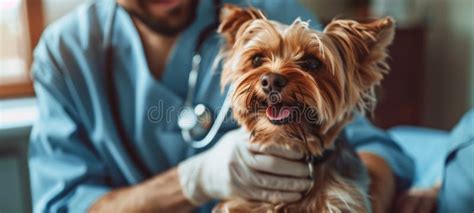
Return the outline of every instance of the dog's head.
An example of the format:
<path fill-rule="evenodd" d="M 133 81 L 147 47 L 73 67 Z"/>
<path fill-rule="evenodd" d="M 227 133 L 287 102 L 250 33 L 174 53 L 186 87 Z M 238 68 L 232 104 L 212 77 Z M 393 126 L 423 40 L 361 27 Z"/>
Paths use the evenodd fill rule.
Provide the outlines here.
<path fill-rule="evenodd" d="M 334 20 L 321 32 L 310 29 L 307 22 L 297 19 L 289 26 L 267 19 L 259 10 L 226 5 L 221 12 L 221 23 L 218 30 L 227 42 L 224 53 L 225 60 L 222 77 L 222 85 L 234 84 L 235 89 L 232 95 L 232 106 L 234 117 L 257 137 L 265 137 L 275 134 L 284 134 L 290 137 L 301 137 L 302 130 L 310 129 L 319 134 L 324 135 L 335 125 L 348 119 L 355 110 L 362 111 L 371 110 L 375 103 L 374 87 L 378 85 L 389 68 L 385 61 L 387 57 L 386 48 L 392 41 L 394 34 L 394 24 L 392 18 L 386 18 L 364 23 L 348 20 Z"/>

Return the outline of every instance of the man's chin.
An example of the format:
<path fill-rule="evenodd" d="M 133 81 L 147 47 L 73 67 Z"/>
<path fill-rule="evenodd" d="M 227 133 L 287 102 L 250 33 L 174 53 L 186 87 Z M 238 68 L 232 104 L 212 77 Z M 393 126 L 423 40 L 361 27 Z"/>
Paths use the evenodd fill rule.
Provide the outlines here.
<path fill-rule="evenodd" d="M 183 23 L 176 22 L 174 23 L 169 22 L 171 21 L 159 20 L 153 19 L 148 16 L 143 15 L 135 12 L 136 11 L 129 11 L 130 15 L 150 30 L 160 35 L 166 36 L 168 37 L 172 37 L 177 35 L 187 27 L 190 24 L 183 21 Z"/>
<path fill-rule="evenodd" d="M 158 34 L 165 36 L 172 37 L 177 35 L 181 32 L 185 30 L 188 26 L 192 24 L 196 17 L 197 4 L 198 0 L 191 0 L 184 6 L 182 0 L 170 0 L 170 3 L 168 3 L 170 7 L 167 13 L 164 17 L 157 17 L 153 15 L 153 8 L 150 7 L 146 8 L 141 8 L 147 12 L 140 13 L 133 11 L 129 11 L 131 15 L 135 17 L 151 30 Z M 149 3 L 151 4 L 158 5 L 163 3 L 153 3 Z"/>

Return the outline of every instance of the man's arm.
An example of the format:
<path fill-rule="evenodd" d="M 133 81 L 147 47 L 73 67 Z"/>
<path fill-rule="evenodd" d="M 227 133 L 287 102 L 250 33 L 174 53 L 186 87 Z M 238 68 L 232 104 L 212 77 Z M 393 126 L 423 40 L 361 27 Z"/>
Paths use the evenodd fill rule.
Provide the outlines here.
<path fill-rule="evenodd" d="M 68 94 L 69 89 L 64 82 L 64 78 L 51 61 L 45 60 L 50 54 L 45 45 L 42 41 L 35 52 L 35 61 L 32 66 L 32 73 L 35 80 L 34 84 L 39 114 L 38 121 L 34 124 L 30 138 L 29 153 L 29 164 L 34 212 L 58 212 L 72 210 L 80 212 L 85 211 L 94 200 L 110 190 L 107 180 L 110 176 L 117 175 L 110 172 L 105 164 L 90 147 L 93 146 L 84 133 L 85 129 L 79 120 L 79 115 L 72 104 L 72 96 Z"/>
<path fill-rule="evenodd" d="M 269 146 L 251 145 L 247 143 L 250 137 L 249 133 L 241 129 L 237 129 L 227 133 L 210 149 L 181 162 L 178 169 L 174 168 L 165 173 L 138 185 L 113 191 L 99 199 L 89 211 L 99 211 L 150 212 L 154 211 L 161 212 L 183 212 L 192 209 L 191 203 L 197 206 L 206 202 L 213 198 L 225 200 L 235 197 L 250 200 L 257 200 L 274 203 L 287 202 L 293 202 L 300 199 L 303 193 L 311 187 L 312 181 L 308 179 L 309 171 L 304 163 L 293 161 L 303 157 L 302 153 L 283 151 L 277 147 Z"/>
<path fill-rule="evenodd" d="M 178 173 L 176 168 L 173 168 L 142 183 L 133 186 L 121 188 L 111 191 L 103 196 L 94 203 L 89 210 L 91 212 L 189 212 L 194 207 L 184 196 L 179 183 Z"/>
<path fill-rule="evenodd" d="M 34 212 L 51 212 L 74 211 L 80 212 L 91 211 L 115 212 L 119 210 L 127 212 L 141 212 L 150 210 L 162 212 L 183 212 L 191 210 L 193 206 L 184 197 L 179 184 L 177 170 L 173 169 L 134 186 L 114 189 L 112 183 L 121 178 L 113 178 L 121 175 L 107 166 L 106 162 L 97 154 L 102 150 L 97 150 L 88 137 L 86 128 L 82 120 L 84 116 L 74 104 L 78 97 L 70 94 L 75 89 L 65 82 L 69 78 L 67 70 L 61 70 L 53 54 L 61 51 L 51 51 L 51 44 L 56 44 L 49 40 L 51 37 L 47 31 L 44 37 L 36 49 L 32 71 L 39 112 L 39 119 L 35 124 L 31 133 L 29 159 L 34 208 Z M 62 59 L 60 63 L 66 63 Z"/>
<path fill-rule="evenodd" d="M 35 212 L 56 212 L 62 209 L 68 209 L 80 212 L 87 211 L 115 212 L 119 210 L 123 212 L 141 212 L 148 211 L 173 212 L 187 212 L 193 207 L 186 199 L 181 191 L 178 179 L 177 170 L 173 169 L 134 186 L 111 190 L 106 181 L 107 177 L 119 174 L 111 174 L 105 165 L 90 147 L 87 137 L 81 134 L 84 130 L 72 105 L 66 88 L 52 66 L 37 59 L 32 70 L 35 77 L 35 89 L 40 112 L 40 117 L 33 129 L 30 147 L 30 165 L 34 206 Z"/>

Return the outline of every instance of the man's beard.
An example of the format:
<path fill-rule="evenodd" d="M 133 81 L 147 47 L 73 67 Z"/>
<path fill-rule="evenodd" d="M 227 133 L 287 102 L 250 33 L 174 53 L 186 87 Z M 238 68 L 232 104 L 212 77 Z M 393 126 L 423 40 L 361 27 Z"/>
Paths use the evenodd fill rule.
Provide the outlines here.
<path fill-rule="evenodd" d="M 140 13 L 134 10 L 127 10 L 132 16 L 136 18 L 140 21 L 147 27 L 151 30 L 158 34 L 169 37 L 175 36 L 181 32 L 190 25 L 194 21 L 196 17 L 198 0 L 191 0 L 191 3 L 189 7 L 189 11 L 181 11 L 188 9 L 184 7 L 179 7 L 172 10 L 169 13 L 170 17 L 182 15 L 187 15 L 187 19 L 178 25 L 174 26 L 165 20 L 161 19 L 157 19 L 147 12 L 146 7 L 146 0 L 140 0 L 139 3 L 141 9 Z M 188 14 L 185 13 L 188 12 Z"/>

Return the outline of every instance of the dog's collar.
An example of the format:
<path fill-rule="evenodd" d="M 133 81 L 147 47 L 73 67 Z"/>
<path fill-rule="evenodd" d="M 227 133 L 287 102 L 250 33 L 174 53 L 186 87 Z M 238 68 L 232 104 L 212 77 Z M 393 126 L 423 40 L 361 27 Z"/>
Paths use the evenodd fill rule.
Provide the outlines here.
<path fill-rule="evenodd" d="M 326 161 L 332 156 L 336 149 L 336 143 L 338 143 L 339 139 L 339 137 L 337 137 L 335 142 L 332 144 L 331 148 L 325 149 L 324 150 L 322 154 L 317 156 L 313 155 L 307 155 L 306 158 L 306 162 L 308 166 L 310 179 L 314 180 L 315 178 L 315 171 L 314 167 Z M 306 196 L 307 194 L 311 192 L 314 185 L 314 181 L 313 180 L 311 187 L 306 191 L 304 195 Z M 322 143 L 322 139 L 323 138 L 319 137 L 321 140 L 321 145 Z"/>
<path fill-rule="evenodd" d="M 322 155 L 314 156 L 316 155 L 308 155 L 307 158 L 307 163 L 314 165 L 316 165 L 320 164 L 324 162 L 331 157 L 331 156 L 334 152 L 334 150 L 332 149 L 327 149 L 323 151 Z"/>
<path fill-rule="evenodd" d="M 334 150 L 332 149 L 327 149 L 323 151 L 322 155 L 318 156 L 312 155 L 307 155 L 306 161 L 308 166 L 310 178 L 313 179 L 314 179 L 314 167 L 324 162 L 331 157 L 334 152 Z"/>
<path fill-rule="evenodd" d="M 330 147 L 325 148 L 322 154 L 320 155 L 307 155 L 306 160 L 307 163 L 310 164 L 315 165 L 320 164 L 324 162 L 332 155 L 336 148 L 336 144 L 342 139 L 339 137 L 337 137 L 334 142 Z M 321 142 L 322 149 L 323 148 L 324 148 L 322 144 L 323 144 L 321 136 L 318 136 Z"/>
<path fill-rule="evenodd" d="M 314 167 L 326 161 L 332 156 L 335 151 L 337 145 L 335 144 L 338 143 L 340 141 L 340 137 L 337 137 L 335 142 L 333 143 L 331 148 L 325 149 L 322 154 L 317 156 L 313 155 L 307 155 L 306 160 L 307 165 L 308 165 L 310 176 L 311 179 L 314 179 Z"/>
<path fill-rule="evenodd" d="M 322 155 L 318 156 L 312 155 L 307 155 L 306 160 L 308 167 L 309 171 L 309 175 L 310 179 L 314 180 L 315 178 L 315 171 L 314 167 L 324 162 L 331 157 L 334 152 L 334 150 L 332 149 L 327 149 L 323 151 Z M 312 189 L 314 184 L 314 182 L 312 182 L 312 184 L 310 188 L 306 191 L 304 195 L 306 196 Z"/>

